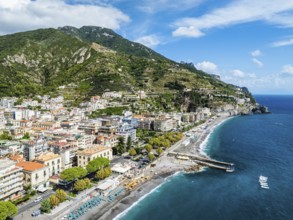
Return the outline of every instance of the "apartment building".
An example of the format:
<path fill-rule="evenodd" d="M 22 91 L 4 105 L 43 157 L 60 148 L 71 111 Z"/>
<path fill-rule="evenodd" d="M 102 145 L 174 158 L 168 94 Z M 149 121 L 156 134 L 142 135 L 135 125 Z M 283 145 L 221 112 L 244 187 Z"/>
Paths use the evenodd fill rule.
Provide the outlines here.
<path fill-rule="evenodd" d="M 22 173 L 23 168 L 21 167 L 16 166 L 16 162 L 9 159 L 0 159 L 0 200 L 14 200 L 21 197 L 22 195 L 21 191 L 23 190 L 23 171 Z"/>
<path fill-rule="evenodd" d="M 84 167 L 91 161 L 99 157 L 104 157 L 110 160 L 112 160 L 113 155 L 112 154 L 112 149 L 108 147 L 106 147 L 102 145 L 93 145 L 91 148 L 85 149 L 76 153 L 78 166 L 83 167 Z"/>
<path fill-rule="evenodd" d="M 49 176 L 54 176 L 52 175 L 59 174 L 62 170 L 62 158 L 59 154 L 55 154 L 51 152 L 47 152 L 49 153 L 45 153 L 36 158 L 35 161 L 36 162 L 46 165 L 49 169 Z"/>
<path fill-rule="evenodd" d="M 44 164 L 39 163 L 30 161 L 22 161 L 16 164 L 16 165 L 23 168 L 22 173 L 23 171 L 24 178 L 23 178 L 25 187 L 26 186 L 31 185 L 33 189 L 41 190 L 49 186 L 49 167 L 48 167 Z"/>

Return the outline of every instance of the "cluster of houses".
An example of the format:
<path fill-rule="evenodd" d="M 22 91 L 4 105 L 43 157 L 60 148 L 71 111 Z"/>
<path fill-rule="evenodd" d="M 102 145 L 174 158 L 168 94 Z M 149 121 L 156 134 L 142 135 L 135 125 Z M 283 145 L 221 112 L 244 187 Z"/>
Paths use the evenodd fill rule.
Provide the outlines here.
<path fill-rule="evenodd" d="M 0 135 L 5 134 L 12 138 L 4 139 L 0 140 L 0 200 L 14 200 L 22 196 L 24 187 L 29 186 L 39 191 L 45 191 L 49 185 L 58 182 L 59 174 L 65 169 L 77 166 L 84 167 L 92 160 L 98 157 L 104 157 L 112 160 L 112 148 L 116 146 L 118 142 L 118 137 L 122 136 L 126 140 L 136 141 L 136 129 L 142 129 L 160 131 L 164 132 L 178 129 L 178 128 L 210 117 L 212 113 L 209 108 L 199 108 L 197 112 L 187 113 L 168 113 L 157 115 L 136 115 L 130 112 L 125 112 L 124 116 L 110 116 L 91 119 L 87 117 L 92 111 L 118 105 L 119 99 L 126 98 L 146 98 L 145 92 L 141 91 L 134 97 L 125 97 L 119 92 L 109 92 L 99 96 L 93 96 L 89 102 L 82 103 L 80 108 L 64 108 L 64 98 L 61 96 L 54 98 L 48 96 L 38 97 L 38 100 L 26 99 L 21 103 L 17 103 L 17 98 L 2 98 L 0 101 Z M 217 110 L 217 114 L 223 113 L 234 114 L 235 107 L 231 105 Z M 29 136 L 24 139 L 25 135 Z"/>

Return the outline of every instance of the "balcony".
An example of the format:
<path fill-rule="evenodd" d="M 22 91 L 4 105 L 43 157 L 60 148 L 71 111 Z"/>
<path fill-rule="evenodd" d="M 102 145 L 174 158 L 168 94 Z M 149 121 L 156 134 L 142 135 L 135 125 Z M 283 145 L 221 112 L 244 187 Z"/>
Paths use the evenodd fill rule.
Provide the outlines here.
<path fill-rule="evenodd" d="M 2 189 L 7 186 L 12 185 L 18 182 L 23 182 L 23 178 L 16 178 L 14 179 L 9 181 L 3 182 L 5 183 L 0 183 L 0 189 Z"/>
<path fill-rule="evenodd" d="M 19 177 L 23 178 L 23 173 L 21 172 L 17 172 L 16 174 L 8 175 L 6 175 L 6 177 L 0 179 L 0 184 L 15 178 Z"/>
<path fill-rule="evenodd" d="M 10 189 L 12 190 L 7 191 L 4 193 L 0 193 L 0 200 L 4 198 L 8 197 L 13 194 L 22 190 L 23 190 L 22 183 L 19 185 L 19 184 L 14 188 Z"/>

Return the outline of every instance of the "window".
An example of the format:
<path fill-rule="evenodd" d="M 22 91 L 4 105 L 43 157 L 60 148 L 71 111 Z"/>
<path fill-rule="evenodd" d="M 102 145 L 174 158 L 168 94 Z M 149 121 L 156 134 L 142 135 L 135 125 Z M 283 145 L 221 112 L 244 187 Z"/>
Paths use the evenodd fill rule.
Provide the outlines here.
<path fill-rule="evenodd" d="M 58 159 L 57 161 L 58 165 L 60 163 L 60 159 Z"/>

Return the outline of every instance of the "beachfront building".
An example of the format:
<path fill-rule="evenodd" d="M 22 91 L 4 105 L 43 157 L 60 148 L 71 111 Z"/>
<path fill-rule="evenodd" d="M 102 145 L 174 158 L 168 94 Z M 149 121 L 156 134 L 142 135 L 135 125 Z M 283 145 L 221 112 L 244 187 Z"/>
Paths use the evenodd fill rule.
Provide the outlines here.
<path fill-rule="evenodd" d="M 22 168 L 17 166 L 15 161 L 7 159 L 0 159 L 0 200 L 14 200 L 21 197 L 22 196 L 21 192 L 23 189 L 23 177 Z"/>
<path fill-rule="evenodd" d="M 112 149 L 108 147 L 106 147 L 102 145 L 92 145 L 92 147 L 79 151 L 76 153 L 77 157 L 77 166 L 82 167 L 86 167 L 87 164 L 91 161 L 99 157 L 102 157 L 112 160 L 113 155 L 112 154 Z"/>
<path fill-rule="evenodd" d="M 43 154 L 36 158 L 35 162 L 37 162 L 46 165 L 48 168 L 49 166 L 49 176 L 54 176 L 52 175 L 58 174 L 63 170 L 61 169 L 62 163 L 62 159 L 60 155 L 52 153 L 53 152 L 49 152 L 44 154 Z"/>
<path fill-rule="evenodd" d="M 154 130 L 157 131 L 164 131 L 162 132 L 170 131 L 175 128 L 176 128 L 177 125 L 176 124 L 174 120 L 170 118 L 167 119 L 165 118 L 160 119 L 162 118 L 158 119 L 155 119 L 154 124 Z"/>
<path fill-rule="evenodd" d="M 131 138 L 131 141 L 135 141 L 136 139 L 136 129 L 133 128 L 133 126 L 127 123 L 124 123 L 120 126 L 119 126 L 117 130 L 116 135 L 121 136 L 123 137 L 126 142 L 129 139 L 127 138 Z"/>
<path fill-rule="evenodd" d="M 23 161 L 16 164 L 16 165 L 23 168 L 22 173 L 23 171 L 24 176 L 23 181 L 24 179 L 24 185 L 26 186 L 31 185 L 33 189 L 36 189 L 40 191 L 44 191 L 45 188 L 49 186 L 49 167 L 48 167 L 44 164 L 39 163 L 30 161 Z"/>

